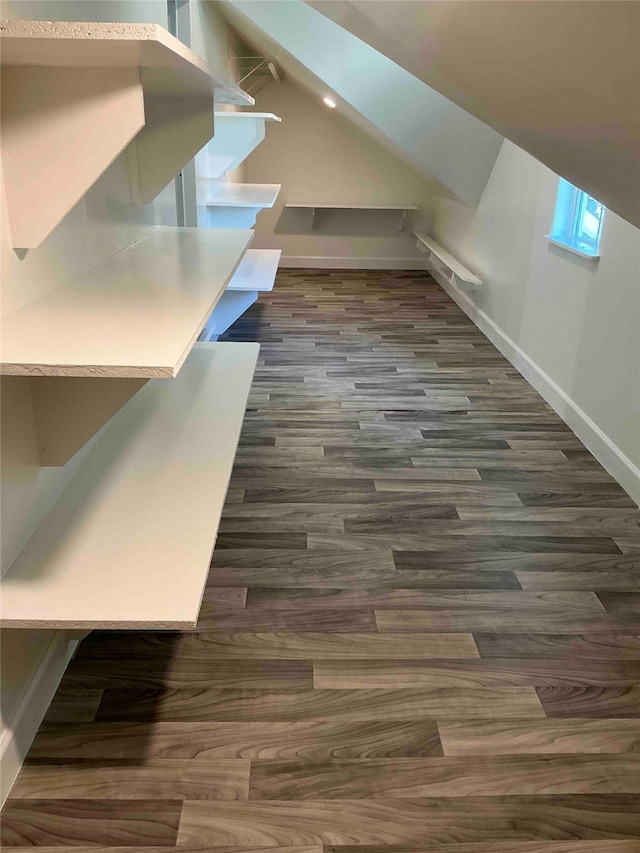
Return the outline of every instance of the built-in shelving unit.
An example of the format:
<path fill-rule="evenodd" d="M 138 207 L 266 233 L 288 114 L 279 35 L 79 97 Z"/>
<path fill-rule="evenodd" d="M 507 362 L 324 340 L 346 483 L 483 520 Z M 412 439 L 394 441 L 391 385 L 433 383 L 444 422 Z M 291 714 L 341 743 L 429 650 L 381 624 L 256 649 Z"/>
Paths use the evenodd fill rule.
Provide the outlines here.
<path fill-rule="evenodd" d="M 451 283 L 455 283 L 455 279 L 471 288 L 476 288 L 482 286 L 482 280 L 469 270 L 428 235 L 415 233 L 418 248 L 427 254 L 427 261 L 439 274 L 444 276 Z"/>
<path fill-rule="evenodd" d="M 281 254 L 281 250 L 265 249 L 248 250 L 229 284 L 225 292 L 213 311 L 198 339 L 204 341 L 217 340 L 218 336 L 228 329 L 257 299 L 260 293 L 273 290 Z"/>
<path fill-rule="evenodd" d="M 12 241 L 15 248 L 37 247 L 128 145 L 132 201 L 145 203 L 152 200 L 213 135 L 213 102 L 251 105 L 255 101 L 236 85 L 215 72 L 185 46 L 158 25 L 31 21 L 7 21 L 0 23 L 2 74 L 2 155 Z"/>
<path fill-rule="evenodd" d="M 177 629 L 195 626 L 259 349 L 257 344 L 197 344 L 176 381 L 150 383 L 115 416 L 66 489 L 1 582 L 1 621 L 5 627 Z"/>
<path fill-rule="evenodd" d="M 245 228 L 253 226 L 260 211 L 274 206 L 281 188 L 280 184 L 261 184 L 218 182 L 208 181 L 201 189 L 207 193 L 205 203 L 207 214 L 207 221 L 206 226 L 212 228 L 224 227 Z"/>
<path fill-rule="evenodd" d="M 310 222 L 311 230 L 315 229 L 318 211 L 344 210 L 353 211 L 396 211 L 400 214 L 398 230 L 402 230 L 406 220 L 407 214 L 418 209 L 416 205 L 371 204 L 361 203 L 346 204 L 344 203 L 308 203 L 286 202 L 284 207 L 290 209 L 296 209 L 308 211 L 311 217 Z"/>
<path fill-rule="evenodd" d="M 207 200 L 207 206 L 214 207 L 247 207 L 263 209 L 273 207 L 282 186 L 278 184 L 259 184 L 222 182 Z"/>
<path fill-rule="evenodd" d="M 205 322 L 226 288 L 254 235 L 250 230 L 205 229 L 160 227 L 152 230 L 147 237 L 75 280 L 70 281 L 8 316 L 4 321 L 0 345 L 1 369 L 4 374 L 24 376 L 152 378 L 175 377 Z"/>
<path fill-rule="evenodd" d="M 273 290 L 282 249 L 250 249 L 245 254 L 235 273 L 227 287 L 226 292 L 235 291 L 244 291 L 267 292 Z"/>
<path fill-rule="evenodd" d="M 0 369 L 5 375 L 29 378 L 35 436 L 42 467 L 61 467 L 122 408 L 151 378 L 175 378 L 225 289 L 255 234 L 250 230 L 207 229 L 158 227 L 135 244 L 76 279 L 71 280 L 4 318 L 0 346 Z"/>
<path fill-rule="evenodd" d="M 224 172 L 236 169 L 246 158 L 265 138 L 266 128 L 267 123 L 282 122 L 279 117 L 271 113 L 245 112 L 231 112 L 215 111 L 215 135 L 206 147 L 208 177 L 212 179 L 218 179 Z"/>

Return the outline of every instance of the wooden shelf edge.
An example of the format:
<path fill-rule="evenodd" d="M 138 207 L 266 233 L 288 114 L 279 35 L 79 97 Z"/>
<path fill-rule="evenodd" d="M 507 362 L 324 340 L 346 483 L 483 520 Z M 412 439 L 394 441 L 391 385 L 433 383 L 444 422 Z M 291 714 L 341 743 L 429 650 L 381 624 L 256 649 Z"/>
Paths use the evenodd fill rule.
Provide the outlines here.
<path fill-rule="evenodd" d="M 6 20 L 0 22 L 0 36 L 2 43 L 1 61 L 3 65 L 24 66 L 58 66 L 82 68 L 130 67 L 141 69 L 141 81 L 147 93 L 156 95 L 187 94 L 191 96 L 214 94 L 216 102 L 244 106 L 254 105 L 255 100 L 231 80 L 210 67 L 205 61 L 160 25 L 151 23 L 124 23 Z"/>
<path fill-rule="evenodd" d="M 469 270 L 460 262 L 444 249 L 432 238 L 428 235 L 416 232 L 413 233 L 417 240 L 417 245 L 420 250 L 428 254 L 431 258 L 435 257 L 438 261 L 448 269 L 454 277 L 465 283 L 474 287 L 480 287 L 482 284 L 482 280 Z"/>
<path fill-rule="evenodd" d="M 230 118 L 234 119 L 234 120 L 246 118 L 255 120 L 260 119 L 267 121 L 281 122 L 283 120 L 280 117 L 272 113 L 250 112 L 241 112 L 237 111 L 233 112 L 219 111 L 215 111 L 214 114 L 216 120 L 222 120 Z"/>
<path fill-rule="evenodd" d="M 119 412 L 0 583 L 0 626 L 16 628 L 90 629 L 95 628 L 162 629 L 189 628 L 196 623 L 259 350 L 258 344 L 197 344 L 179 378 L 174 383 L 150 383 Z"/>
<path fill-rule="evenodd" d="M 268 292 L 273 289 L 282 252 L 280 249 L 249 249 L 239 265 L 237 270 L 227 286 L 226 293 L 243 291 Z"/>
<path fill-rule="evenodd" d="M 5 318 L 3 328 L 1 373 L 12 376 L 140 379 L 175 378 L 207 320 L 237 269 L 255 233 L 248 229 L 219 230 L 170 227 L 155 227 L 146 237 L 69 284 L 59 288 Z M 132 287 L 139 276 L 143 283 L 137 291 Z M 76 347 L 75 361 L 69 358 L 72 345 Z M 115 348 L 121 356 L 120 363 L 113 358 Z M 52 329 L 59 329 L 58 339 L 54 337 Z M 152 275 L 154 262 L 157 266 L 157 276 Z M 93 301 L 87 305 L 84 291 Z"/>
<path fill-rule="evenodd" d="M 286 202 L 283 207 L 296 209 L 323 210 L 348 210 L 411 211 L 419 209 L 416 205 L 396 205 L 374 204 L 339 204 L 341 203 L 332 204 L 296 203 Z"/>
<path fill-rule="evenodd" d="M 274 207 L 282 186 L 278 184 L 259 184 L 225 183 L 220 191 L 209 197 L 205 203 L 207 207 L 216 208 L 220 207 L 265 209 Z"/>

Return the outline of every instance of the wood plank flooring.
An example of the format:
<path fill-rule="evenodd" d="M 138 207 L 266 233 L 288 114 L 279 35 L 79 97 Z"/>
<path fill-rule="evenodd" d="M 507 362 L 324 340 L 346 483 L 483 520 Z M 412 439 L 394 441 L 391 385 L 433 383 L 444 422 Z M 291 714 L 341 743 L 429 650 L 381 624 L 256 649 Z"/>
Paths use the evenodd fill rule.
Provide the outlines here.
<path fill-rule="evenodd" d="M 425 272 L 288 270 L 227 334 L 228 341 L 258 340 L 263 345 L 198 626 L 189 633 L 95 632 L 84 640 L 70 666 L 3 812 L 2 840 L 7 851 L 31 847 L 43 853 L 124 853 L 128 850 L 249 853 L 639 853 L 640 843 L 640 511 L 565 425 Z"/>

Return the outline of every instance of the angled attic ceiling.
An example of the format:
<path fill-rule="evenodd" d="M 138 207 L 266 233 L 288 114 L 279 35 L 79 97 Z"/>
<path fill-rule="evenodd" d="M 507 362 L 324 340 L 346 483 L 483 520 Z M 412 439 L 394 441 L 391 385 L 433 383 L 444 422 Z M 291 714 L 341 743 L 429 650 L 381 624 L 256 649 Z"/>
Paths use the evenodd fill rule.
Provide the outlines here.
<path fill-rule="evenodd" d="M 410 0 L 306 0 L 309 4 L 390 58 L 435 89 L 488 124 L 563 177 L 595 197 L 635 226 L 640 226 L 640 4 L 635 0 L 538 0 L 534 3 L 498 0 Z"/>
<path fill-rule="evenodd" d="M 504 138 L 445 98 L 394 62 L 299 0 L 228 0 L 221 5 L 229 20 L 245 39 L 275 59 L 290 77 L 318 94 L 337 96 L 341 112 L 381 142 L 428 180 L 435 189 L 470 206 L 478 205 Z"/>

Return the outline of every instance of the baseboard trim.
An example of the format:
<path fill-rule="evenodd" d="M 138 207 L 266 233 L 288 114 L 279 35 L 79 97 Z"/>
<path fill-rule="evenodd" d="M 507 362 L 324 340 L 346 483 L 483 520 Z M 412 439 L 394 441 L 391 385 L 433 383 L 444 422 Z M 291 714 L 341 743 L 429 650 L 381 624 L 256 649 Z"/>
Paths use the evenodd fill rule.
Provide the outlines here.
<path fill-rule="evenodd" d="M 34 738 L 58 687 L 67 666 L 78 644 L 77 640 L 71 639 L 66 632 L 59 632 L 52 639 L 35 670 L 12 717 L 8 722 L 0 738 L 0 805 L 4 804 Z"/>
<path fill-rule="evenodd" d="M 498 349 L 528 381 L 572 430 L 594 456 L 636 503 L 640 503 L 640 470 L 606 435 L 591 419 L 509 336 L 505 334 L 487 314 L 479 308 L 467 294 L 436 271 L 430 270 L 432 276 Z"/>
<path fill-rule="evenodd" d="M 331 257 L 323 256 L 282 256 L 279 266 L 283 268 L 308 268 L 331 269 L 386 269 L 409 270 L 424 270 L 425 266 L 423 257 L 347 257 L 335 256 Z"/>

